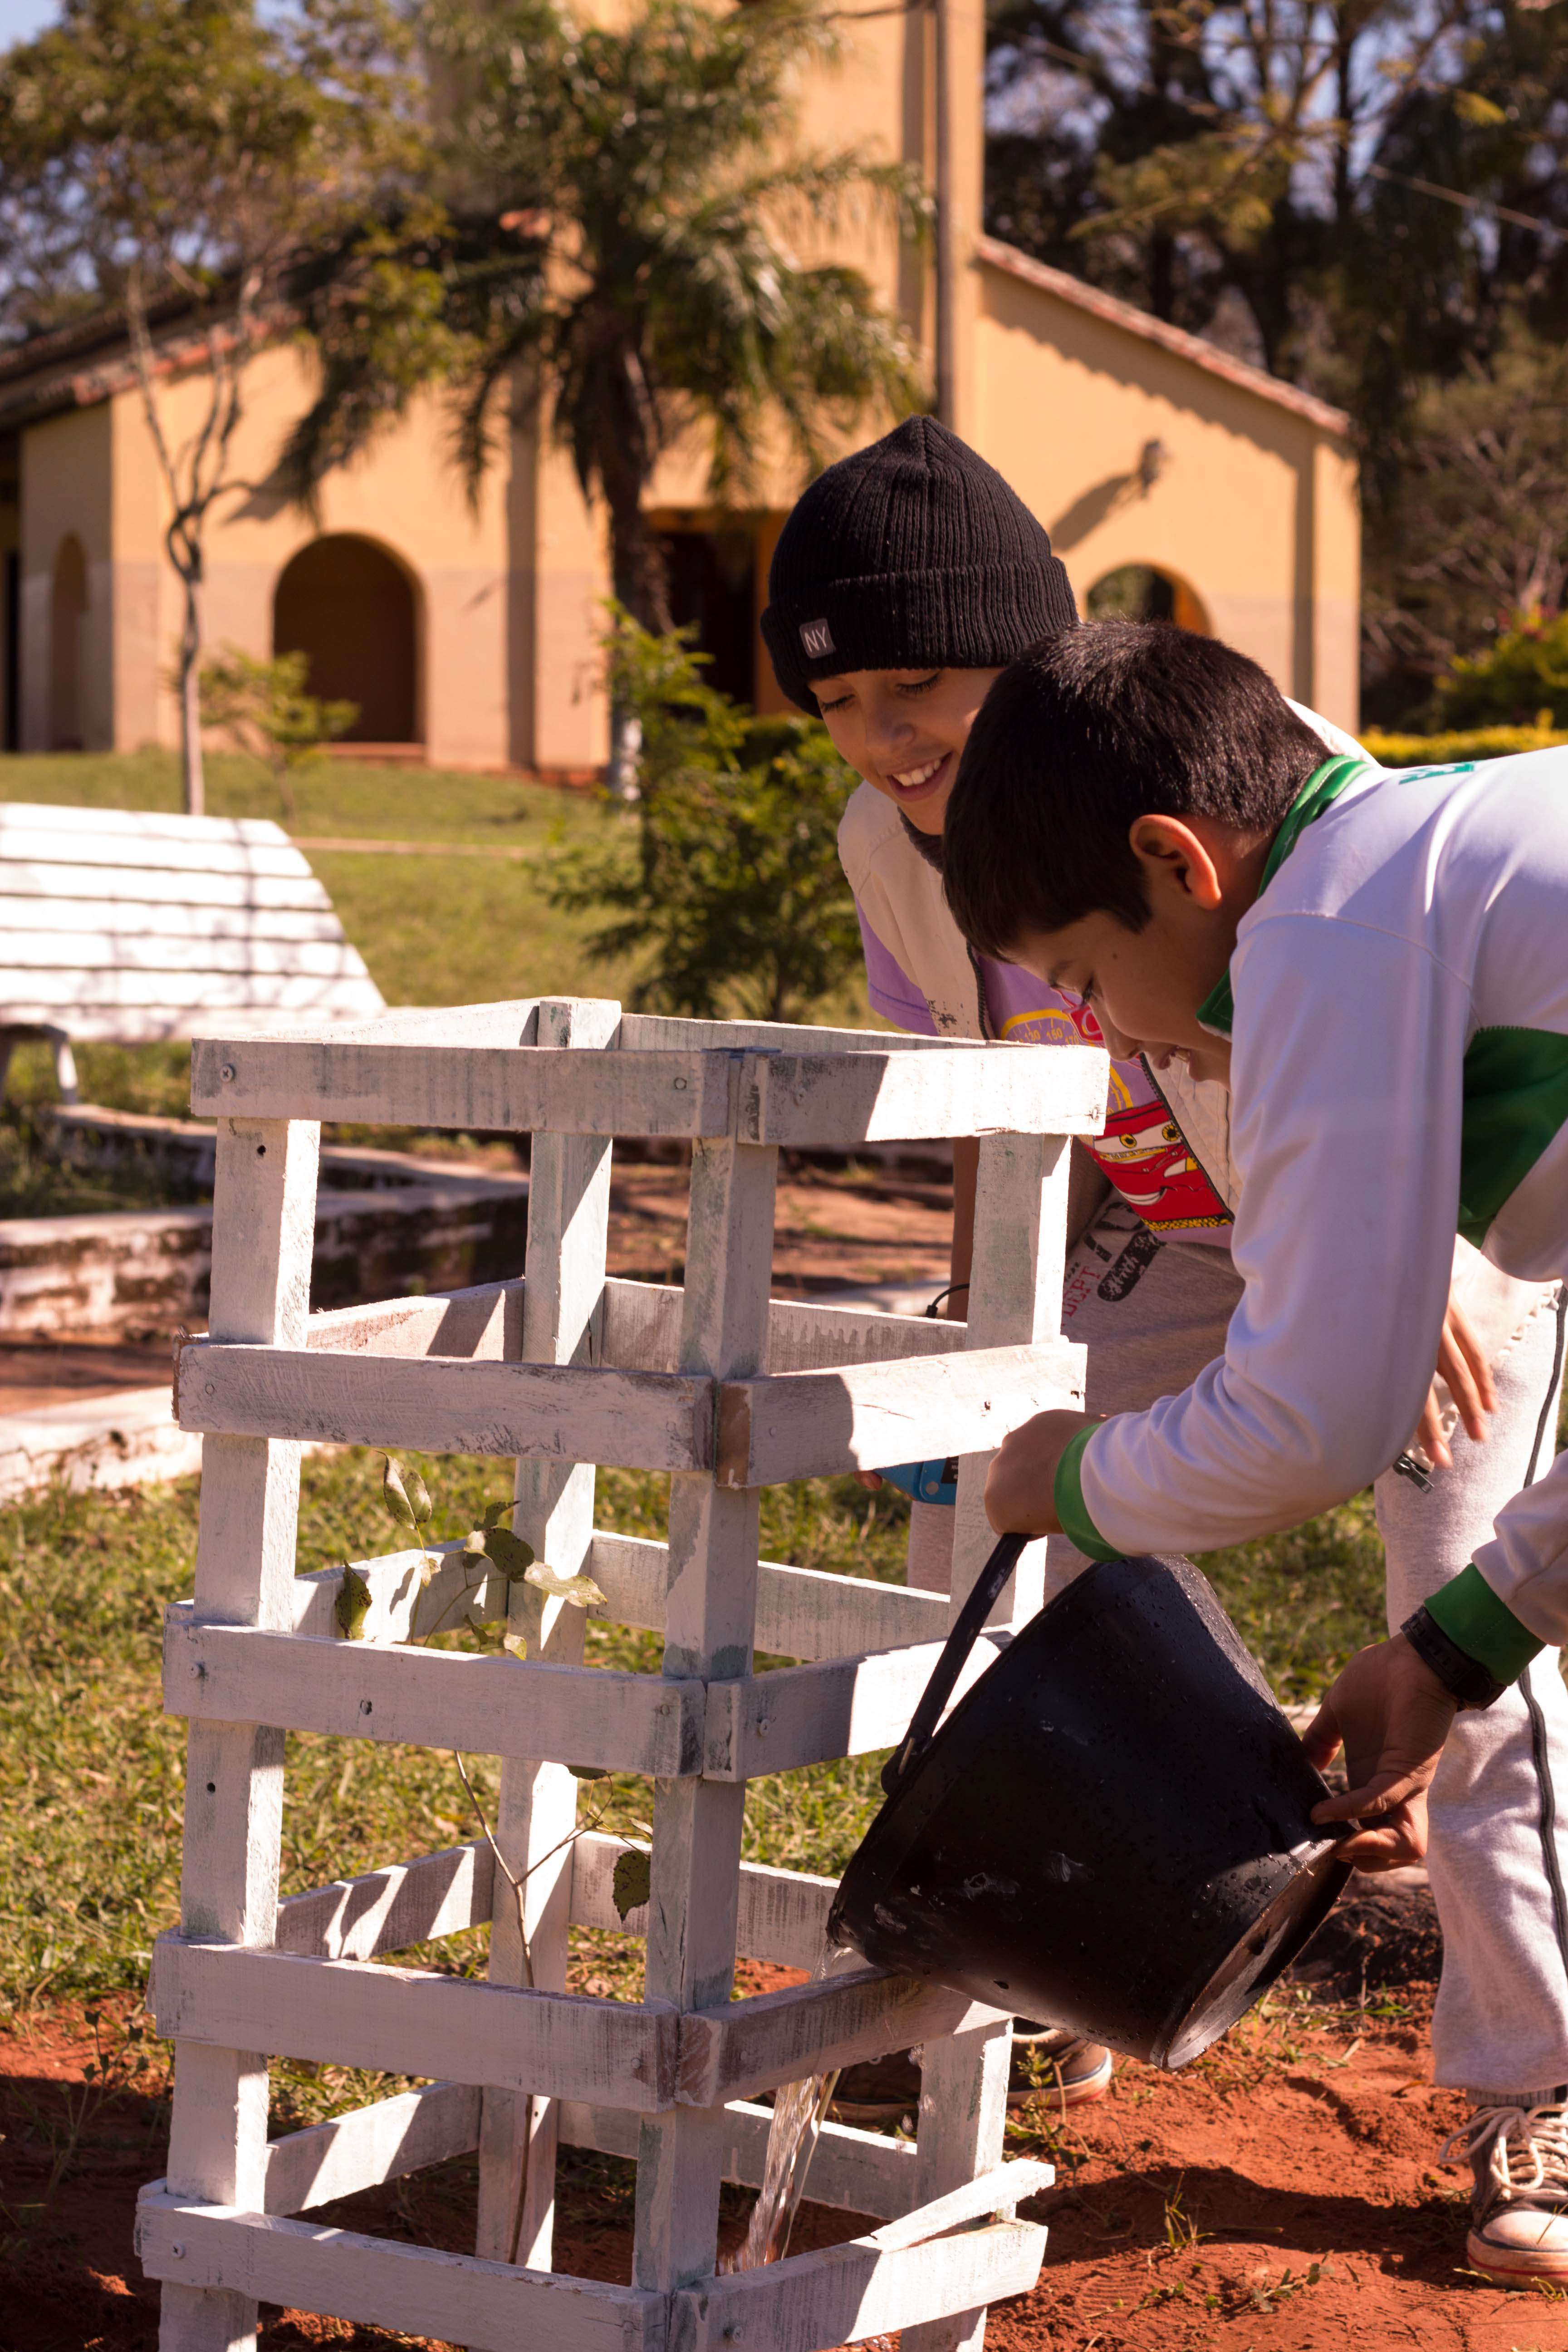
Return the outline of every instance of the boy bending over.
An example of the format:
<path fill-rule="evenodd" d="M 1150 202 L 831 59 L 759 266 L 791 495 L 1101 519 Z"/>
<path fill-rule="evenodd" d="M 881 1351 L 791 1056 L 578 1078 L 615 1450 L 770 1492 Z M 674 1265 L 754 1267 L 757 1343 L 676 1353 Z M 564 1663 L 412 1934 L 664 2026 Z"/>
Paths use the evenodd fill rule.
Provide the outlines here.
<path fill-rule="evenodd" d="M 970 942 L 1091 1003 L 1112 1051 L 1181 1064 L 1228 1050 L 1233 1150 L 1242 1183 L 1232 1250 L 1243 1286 L 1220 1357 L 1181 1392 L 1113 1417 L 1042 1414 L 1006 1441 L 993 1465 L 986 1507 L 997 1529 L 1066 1533 L 1088 1558 L 1229 1546 L 1288 1526 L 1359 1490 L 1401 1451 L 1420 1411 L 1442 1322 L 1455 1231 L 1511 1277 L 1544 1284 L 1568 1274 L 1568 752 L 1386 773 L 1365 757 L 1331 757 L 1256 666 L 1222 645 L 1176 630 L 1108 624 L 1059 635 L 1015 663 L 992 689 L 972 730 L 943 830 L 945 893 Z M 1462 2143 L 1476 2173 L 1468 2260 L 1496 2278 L 1568 2277 L 1568 2035 L 1517 2037 L 1517 1986 L 1568 1977 L 1568 1926 L 1551 1766 L 1562 1754 L 1563 1688 L 1554 1655 L 1568 1633 L 1568 1454 L 1552 1465 L 1552 1419 L 1563 1350 L 1558 1302 L 1556 1359 L 1518 1486 L 1458 1575 L 1435 1550 L 1426 1595 L 1394 1639 L 1352 1661 L 1309 1737 L 1320 1762 L 1345 1741 L 1352 1790 L 1318 1816 L 1365 1821 L 1345 1851 L 1366 1868 L 1417 1855 L 1430 1783 L 1434 1885 L 1447 1932 L 1454 1895 L 1483 1896 L 1495 1927 L 1496 1971 L 1469 1986 L 1479 2042 L 1510 2034 L 1525 2063 L 1510 2080 L 1467 2083 L 1477 2110 Z M 1542 1791 L 1535 1820 L 1504 1757 L 1510 1716 L 1530 1727 Z M 1550 1907 L 1529 1900 L 1544 1860 Z"/>

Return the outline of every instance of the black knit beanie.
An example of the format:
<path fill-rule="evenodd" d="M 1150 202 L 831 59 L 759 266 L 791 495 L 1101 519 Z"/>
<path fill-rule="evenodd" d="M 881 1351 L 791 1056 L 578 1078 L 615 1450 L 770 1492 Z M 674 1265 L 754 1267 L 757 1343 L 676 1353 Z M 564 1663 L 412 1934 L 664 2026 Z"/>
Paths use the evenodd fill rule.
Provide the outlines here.
<path fill-rule="evenodd" d="M 811 679 L 861 669 L 999 667 L 1079 619 L 1070 586 L 1046 531 L 998 472 L 936 419 L 921 415 L 830 467 L 802 495 L 784 525 L 769 569 L 770 603 L 760 622 L 782 690 L 803 709 L 817 711 Z"/>

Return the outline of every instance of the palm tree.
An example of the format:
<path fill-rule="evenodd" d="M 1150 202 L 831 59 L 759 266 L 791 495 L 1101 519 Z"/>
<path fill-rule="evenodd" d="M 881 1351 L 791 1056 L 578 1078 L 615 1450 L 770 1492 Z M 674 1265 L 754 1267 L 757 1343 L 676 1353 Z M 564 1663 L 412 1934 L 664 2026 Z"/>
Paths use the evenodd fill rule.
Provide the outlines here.
<path fill-rule="evenodd" d="M 854 209 L 891 208 L 906 235 L 919 233 L 925 202 L 915 176 L 856 151 L 810 154 L 790 147 L 802 68 L 832 59 L 838 44 L 830 26 L 792 0 L 761 0 L 721 14 L 697 0 L 644 0 L 615 27 L 579 20 L 562 0 L 510 0 L 510 5 L 437 18 L 430 36 L 446 131 L 447 211 L 422 230 L 323 257 L 305 304 L 323 368 L 319 399 L 292 434 L 282 460 L 285 481 L 301 498 L 438 373 L 452 385 L 462 466 L 472 494 L 492 453 L 498 408 L 542 421 L 570 451 L 583 492 L 606 507 L 615 597 L 635 620 L 656 633 L 671 625 L 664 566 L 643 502 L 661 452 L 683 430 L 705 430 L 714 500 L 742 502 L 757 479 L 767 430 L 781 420 L 806 473 L 821 468 L 834 431 L 846 432 L 866 408 L 919 405 L 915 352 L 855 269 L 798 257 L 791 233 L 835 222 Z"/>

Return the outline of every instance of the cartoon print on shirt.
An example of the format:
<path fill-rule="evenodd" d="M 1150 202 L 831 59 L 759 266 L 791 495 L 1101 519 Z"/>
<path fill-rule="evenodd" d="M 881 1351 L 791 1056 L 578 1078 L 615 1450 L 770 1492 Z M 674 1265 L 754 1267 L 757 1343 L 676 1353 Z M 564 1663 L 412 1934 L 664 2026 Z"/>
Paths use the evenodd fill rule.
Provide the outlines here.
<path fill-rule="evenodd" d="M 1189 1151 L 1184 1138 L 1162 1101 L 1112 1111 L 1102 1137 L 1089 1147 L 1130 1204 L 1148 1222 L 1162 1228 L 1206 1227 L 1228 1221 L 1209 1181 Z"/>

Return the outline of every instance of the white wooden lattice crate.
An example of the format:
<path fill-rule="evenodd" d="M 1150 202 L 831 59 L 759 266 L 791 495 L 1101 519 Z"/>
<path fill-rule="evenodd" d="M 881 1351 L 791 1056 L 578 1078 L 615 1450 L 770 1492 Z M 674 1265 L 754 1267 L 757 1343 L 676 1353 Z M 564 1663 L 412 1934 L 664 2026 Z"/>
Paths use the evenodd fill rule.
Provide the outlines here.
<path fill-rule="evenodd" d="M 219 1119 L 210 1336 L 181 1351 L 176 1417 L 205 1440 L 195 1600 L 168 1612 L 164 1700 L 190 1724 L 181 1932 L 160 1942 L 152 1993 L 159 2029 L 179 2042 L 169 2173 L 142 2198 L 138 2247 L 163 2290 L 163 2352 L 232 2352 L 253 2344 L 258 2299 L 496 2352 L 709 2352 L 731 2344 L 807 2352 L 901 2326 L 906 2352 L 979 2347 L 987 2303 L 1034 2284 L 1045 2233 L 1012 2215 L 1049 2168 L 1000 2163 L 1011 2022 L 958 1995 L 868 1969 L 733 2002 L 736 1954 L 809 1968 L 819 1953 L 833 1883 L 740 1861 L 746 1779 L 894 1744 L 991 1542 L 978 1498 L 988 1452 L 1033 1412 L 1082 1399 L 1082 1350 L 1059 1339 L 1068 1135 L 1100 1130 L 1107 1080 L 1103 1054 L 636 1016 L 594 999 L 395 1013 L 326 1037 L 198 1043 L 193 1107 Z M 582 1612 L 511 1588 L 528 1661 L 412 1647 L 457 1592 L 454 1559 L 422 1588 L 410 1553 L 360 1564 L 373 1596 L 362 1642 L 336 1637 L 337 1573 L 294 1577 L 300 1444 L 310 1439 L 516 1458 L 517 1531 L 557 1569 L 587 1568 L 618 1621 L 664 1633 L 661 1675 L 584 1667 Z M 308 1297 L 320 1119 L 533 1134 L 526 1280 L 310 1317 Z M 983 1136 L 968 1325 L 768 1300 L 778 1147 Z M 284 1736 L 292 1727 L 501 1756 L 499 1843 L 526 1883 L 535 1983 L 526 1990 L 514 1910 L 480 1842 L 278 1901 Z M 721 2181 L 759 2182 L 769 2117 L 757 2092 L 917 2042 L 924 2045 L 918 2146 L 829 2126 L 810 2174 L 814 2198 L 889 2219 L 872 2236 L 737 2276 L 713 2275 Z M 763 1484 L 952 1453 L 962 1456 L 952 1599 L 758 1561 L 758 1492 Z M 611 1925 L 616 1838 L 571 1838 L 578 1786 L 569 1764 L 648 1774 L 655 1783 L 643 2002 L 563 1992 L 568 1922 Z M 610 1141 L 616 1134 L 689 1139 L 693 1161 L 685 1289 L 605 1279 Z M 314 2225 L 309 2209 L 476 2147 L 481 2158 L 479 2252 L 468 2258 Z M 617 2288 L 550 2271 L 554 2153 L 561 2139 L 637 2160 L 634 2284 Z M 417 2090 L 268 2143 L 268 2054 L 429 2077 Z M 595 1463 L 672 1473 L 668 1546 L 594 1531 Z M 490 1921 L 488 1983 L 381 1964 L 382 1956 Z M 1028 1552 L 1005 1616 L 1038 1605 Z M 753 1646 L 805 1662 L 755 1675 Z M 529 2189 L 511 2263 L 523 2132 Z"/>

